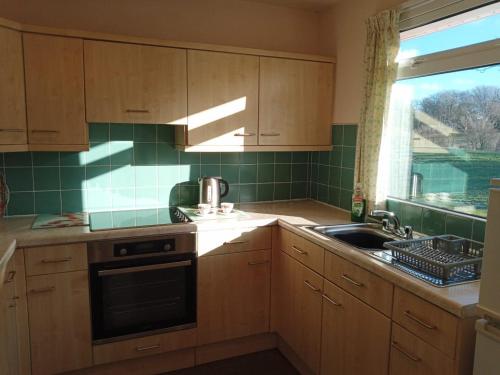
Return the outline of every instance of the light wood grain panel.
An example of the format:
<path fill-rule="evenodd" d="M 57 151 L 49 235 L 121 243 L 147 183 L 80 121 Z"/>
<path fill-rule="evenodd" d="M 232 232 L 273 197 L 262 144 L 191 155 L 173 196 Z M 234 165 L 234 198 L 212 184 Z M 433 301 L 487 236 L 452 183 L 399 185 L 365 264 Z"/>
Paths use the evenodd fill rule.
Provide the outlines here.
<path fill-rule="evenodd" d="M 270 250 L 255 251 L 198 258 L 198 312 L 197 317 L 198 345 L 203 345 L 215 342 L 263 333 L 269 331 L 270 295 Z"/>
<path fill-rule="evenodd" d="M 28 303 L 32 366 L 32 374 L 51 374 L 83 368 L 92 365 L 92 355 L 88 276 L 86 271 L 71 272 L 39 276 L 27 277 Z"/>
<path fill-rule="evenodd" d="M 279 239 L 280 249 L 286 253 L 320 274 L 323 274 L 324 268 L 324 258 L 325 250 L 321 247 L 285 229 L 281 229 Z"/>
<path fill-rule="evenodd" d="M 331 145 L 331 133 L 330 129 L 332 109 L 333 83 L 333 64 L 273 58 L 261 57 L 260 62 L 259 117 L 259 145 Z"/>
<path fill-rule="evenodd" d="M 235 145 L 213 146 L 208 145 L 198 146 L 199 145 L 191 146 L 187 146 L 177 143 L 176 148 L 181 151 L 192 152 L 232 152 L 255 151 L 267 152 L 272 151 L 282 152 L 287 151 L 329 151 L 332 149 L 332 145 L 296 146 L 277 145 L 273 146 L 257 145 L 254 146 L 250 145 Z M 176 127 L 176 142 L 185 137 L 183 127 Z"/>
<path fill-rule="evenodd" d="M 28 132 L 28 140 L 30 144 L 37 145 L 39 150 L 43 149 L 42 145 L 88 145 L 87 126 L 85 119 L 84 80 L 83 57 L 83 41 L 80 39 L 23 33 Z"/>
<path fill-rule="evenodd" d="M 248 228 L 230 230 L 200 231 L 197 234 L 197 246 L 198 256 L 205 256 L 226 254 L 247 251 L 267 249 L 271 248 L 271 227 L 254 227 Z"/>
<path fill-rule="evenodd" d="M 0 134 L 0 144 L 27 144 L 26 119 L 26 111 L 23 62 L 22 39 L 20 32 L 6 28 L 0 27 Z"/>
<path fill-rule="evenodd" d="M 391 357 L 390 364 L 390 375 L 398 375 L 402 374 L 409 375 L 447 375 L 452 374 L 452 370 L 453 364 L 451 359 L 447 357 L 427 343 L 415 336 L 398 325 L 393 323 L 392 332 Z"/>
<path fill-rule="evenodd" d="M 325 281 L 324 287 L 323 302 L 321 361 L 321 374 L 356 375 L 386 375 L 389 362 L 389 349 L 391 330 L 391 320 L 366 304 L 329 282 Z"/>
<path fill-rule="evenodd" d="M 127 340 L 93 346 L 93 352 L 94 364 L 96 365 L 153 355 L 192 347 L 196 346 L 196 329 L 188 329 L 157 335 L 143 337 Z"/>
<path fill-rule="evenodd" d="M 80 270 L 85 270 L 88 268 L 87 253 L 87 248 L 86 243 L 77 243 L 73 244 L 46 246 L 25 249 L 26 274 L 30 276 L 48 274 Z"/>
<path fill-rule="evenodd" d="M 393 320 L 409 331 L 440 350 L 451 358 L 455 357 L 458 322 L 457 318 L 436 306 L 410 293 L 399 288 L 395 288 L 394 299 Z"/>
<path fill-rule="evenodd" d="M 181 49 L 147 46 L 134 44 L 91 41 L 85 40 L 85 88 L 87 104 L 86 109 L 86 118 L 88 122 L 142 123 L 149 124 L 187 123 L 187 87 L 186 64 L 186 51 Z"/>
<path fill-rule="evenodd" d="M 259 58 L 255 56 L 213 52 L 188 50 L 188 119 L 187 140 L 189 145 L 256 145 L 258 136 L 258 101 L 259 79 Z"/>
<path fill-rule="evenodd" d="M 358 266 L 346 260 L 327 251 L 325 254 L 325 277 L 329 280 L 381 312 L 387 316 L 391 316 L 393 297 L 393 284 Z"/>

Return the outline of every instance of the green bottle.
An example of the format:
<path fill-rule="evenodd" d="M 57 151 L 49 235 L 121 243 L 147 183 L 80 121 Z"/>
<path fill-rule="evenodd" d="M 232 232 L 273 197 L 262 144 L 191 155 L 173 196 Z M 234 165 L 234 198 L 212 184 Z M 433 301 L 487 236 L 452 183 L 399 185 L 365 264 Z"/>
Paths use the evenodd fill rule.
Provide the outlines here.
<path fill-rule="evenodd" d="M 357 182 L 352 198 L 351 221 L 354 222 L 364 222 L 365 220 L 366 200 L 364 199 L 364 195 L 360 184 Z"/>

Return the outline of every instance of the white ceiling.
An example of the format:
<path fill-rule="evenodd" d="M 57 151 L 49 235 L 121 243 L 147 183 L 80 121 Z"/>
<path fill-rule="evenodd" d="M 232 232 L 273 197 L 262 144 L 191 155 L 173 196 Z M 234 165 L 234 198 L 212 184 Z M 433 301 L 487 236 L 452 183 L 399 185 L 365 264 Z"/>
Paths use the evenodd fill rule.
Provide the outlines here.
<path fill-rule="evenodd" d="M 257 2 L 289 7 L 298 8 L 315 11 L 325 10 L 338 1 L 339 0 L 245 0 L 248 1 Z"/>

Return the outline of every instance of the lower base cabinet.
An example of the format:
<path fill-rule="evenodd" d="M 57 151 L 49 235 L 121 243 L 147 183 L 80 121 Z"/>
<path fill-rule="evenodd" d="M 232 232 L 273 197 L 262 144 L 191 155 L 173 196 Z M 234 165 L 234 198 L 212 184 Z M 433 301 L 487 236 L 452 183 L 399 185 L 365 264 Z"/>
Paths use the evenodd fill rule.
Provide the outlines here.
<path fill-rule="evenodd" d="M 270 273 L 271 266 L 270 255 L 270 250 L 260 250 L 237 253 L 199 257 L 198 262 L 198 310 L 197 323 L 198 345 L 202 345 L 262 333 L 269 331 Z"/>
<path fill-rule="evenodd" d="M 84 368 L 92 365 L 91 328 L 89 302 L 89 291 L 87 271 L 76 271 L 48 275 L 32 276 L 27 278 L 27 289 L 31 346 L 32 374 L 52 374 Z"/>
<path fill-rule="evenodd" d="M 387 374 L 389 359 L 389 353 L 388 349 L 390 340 L 391 320 L 365 303 L 325 280 L 323 298 L 323 316 L 321 354 L 321 374 L 352 375 L 380 375 Z"/>

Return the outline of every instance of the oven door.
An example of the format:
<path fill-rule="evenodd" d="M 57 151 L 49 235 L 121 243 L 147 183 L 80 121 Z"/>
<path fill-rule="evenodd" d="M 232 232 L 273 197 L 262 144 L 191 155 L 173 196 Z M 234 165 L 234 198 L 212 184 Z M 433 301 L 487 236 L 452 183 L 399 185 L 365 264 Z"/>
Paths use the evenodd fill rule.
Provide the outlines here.
<path fill-rule="evenodd" d="M 195 326 L 196 318 L 196 294 L 195 285 L 196 271 L 195 258 L 193 254 L 187 254 L 171 257 L 161 257 L 90 264 L 92 316 L 93 336 L 94 343 L 101 343 L 158 332 L 188 328 Z"/>

